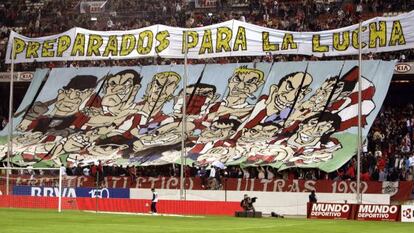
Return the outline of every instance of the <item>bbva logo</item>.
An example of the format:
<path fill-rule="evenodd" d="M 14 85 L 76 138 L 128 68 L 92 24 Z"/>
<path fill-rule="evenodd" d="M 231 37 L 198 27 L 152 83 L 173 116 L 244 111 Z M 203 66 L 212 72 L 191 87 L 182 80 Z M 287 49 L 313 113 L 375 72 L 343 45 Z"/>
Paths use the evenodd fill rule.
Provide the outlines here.
<path fill-rule="evenodd" d="M 32 187 L 31 190 L 31 196 L 35 196 L 52 197 L 58 197 L 59 195 L 59 188 L 53 187 Z M 74 188 L 63 188 L 62 191 L 62 197 L 71 197 L 76 198 L 76 192 Z"/>
<path fill-rule="evenodd" d="M 90 191 L 89 192 L 91 198 L 108 198 L 110 197 L 109 192 L 110 191 L 106 188 L 102 188 L 104 189 L 93 189 Z"/>

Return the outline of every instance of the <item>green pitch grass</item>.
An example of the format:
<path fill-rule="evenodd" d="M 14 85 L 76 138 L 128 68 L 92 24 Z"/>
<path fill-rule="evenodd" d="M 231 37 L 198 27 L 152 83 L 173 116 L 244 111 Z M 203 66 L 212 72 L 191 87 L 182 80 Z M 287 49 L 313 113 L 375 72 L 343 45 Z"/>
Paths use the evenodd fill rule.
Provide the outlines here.
<path fill-rule="evenodd" d="M 414 224 L 406 223 L 384 222 L 369 222 L 343 221 L 295 219 L 278 219 L 272 218 L 252 219 L 229 217 L 181 217 L 159 216 L 145 216 L 110 214 L 101 214 L 73 211 L 66 211 L 59 213 L 47 210 L 4 209 L 0 209 L 0 233 L 81 233 L 85 232 L 90 233 L 136 233 L 154 232 L 167 233 L 171 232 L 206 233 L 234 232 L 239 233 L 245 232 L 270 233 L 288 233 L 292 232 L 315 233 L 337 233 L 341 232 L 348 233 L 367 233 L 371 232 L 376 233 L 403 233 L 408 232 L 412 233 L 414 229 Z"/>

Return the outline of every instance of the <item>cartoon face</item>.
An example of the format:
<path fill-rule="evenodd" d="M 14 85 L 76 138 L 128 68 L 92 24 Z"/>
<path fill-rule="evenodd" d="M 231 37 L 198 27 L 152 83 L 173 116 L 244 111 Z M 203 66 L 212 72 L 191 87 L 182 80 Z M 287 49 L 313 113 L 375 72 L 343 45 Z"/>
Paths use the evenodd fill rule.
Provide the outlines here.
<path fill-rule="evenodd" d="M 246 68 L 242 67 L 237 69 L 236 70 L 233 75 L 229 80 L 228 86 L 229 92 L 228 97 L 233 97 L 246 98 L 252 96 L 253 94 L 264 82 L 263 72 L 259 70 Z"/>
<path fill-rule="evenodd" d="M 216 161 L 219 161 L 223 163 L 226 162 L 229 157 L 231 157 L 231 155 L 234 150 L 233 148 L 227 147 L 215 147 L 210 149 L 203 154 L 201 155 L 197 158 L 197 163 L 198 161 L 199 165 L 207 165 L 212 163 Z"/>
<path fill-rule="evenodd" d="M 55 104 L 56 113 L 54 113 L 58 116 L 69 116 L 74 114 L 79 111 L 79 109 L 82 103 L 86 101 L 92 95 L 93 91 L 93 89 L 78 90 L 71 88 L 69 89 L 60 89 L 58 92 L 57 100 Z"/>
<path fill-rule="evenodd" d="M 173 72 L 161 72 L 163 73 L 158 73 L 154 75 L 154 77 L 152 81 L 148 86 L 145 95 L 145 100 L 154 103 L 158 101 L 159 102 L 165 102 L 169 100 L 178 86 L 181 78 L 180 77 L 177 73 Z"/>
<path fill-rule="evenodd" d="M 327 134 L 334 132 L 335 128 L 333 126 L 334 121 L 318 121 L 317 117 L 311 119 L 305 123 L 300 124 L 299 128 L 295 134 L 291 136 L 288 140 L 288 144 L 298 147 L 311 147 L 317 145 L 321 141 L 321 137 Z"/>
<path fill-rule="evenodd" d="M 333 155 L 332 151 L 322 150 L 313 151 L 313 152 L 309 154 L 303 154 L 299 156 L 293 156 L 288 159 L 289 160 L 283 161 L 287 163 L 292 162 L 297 165 L 302 164 L 308 164 L 322 162 L 332 159 Z"/>
<path fill-rule="evenodd" d="M 210 104 L 215 101 L 219 97 L 215 93 L 215 87 L 205 84 L 204 85 L 200 84 L 195 90 L 193 85 L 186 88 L 187 107 L 187 111 L 186 111 L 188 115 L 195 115 L 199 116 L 199 115 L 204 113 Z M 182 112 L 183 100 L 182 89 L 179 94 L 175 100 L 174 109 L 174 114 L 181 114 Z M 189 103 L 191 95 L 195 92 L 192 98 L 190 103 Z"/>
<path fill-rule="evenodd" d="M 279 144 L 270 144 L 264 147 L 263 146 L 259 147 L 252 147 L 247 156 L 247 162 L 259 165 L 268 164 L 276 162 L 280 162 L 285 160 L 292 155 L 293 155 L 294 151 L 289 147 Z"/>
<path fill-rule="evenodd" d="M 279 127 L 275 125 L 264 125 L 258 124 L 260 125 L 257 125 L 252 128 L 243 128 L 242 132 L 242 136 L 240 137 L 238 141 L 240 142 L 247 143 L 252 143 L 256 141 L 261 141 L 269 139 L 279 131 L 280 127 Z"/>
<path fill-rule="evenodd" d="M 162 133 L 164 134 L 155 134 L 145 135 L 141 137 L 140 138 L 141 142 L 146 146 L 159 145 L 164 145 L 179 142 L 181 139 L 181 134 L 178 129 L 173 131 Z"/>
<path fill-rule="evenodd" d="M 201 134 L 198 140 L 199 143 L 206 143 L 218 140 L 224 140 L 229 138 L 235 133 L 234 124 L 232 123 L 222 123 L 215 121 L 217 122 L 213 122 L 213 123 L 209 129 L 205 129 Z"/>
<path fill-rule="evenodd" d="M 79 133 L 77 133 L 70 135 L 64 143 L 63 146 L 64 151 L 69 152 L 75 152 L 85 148 L 92 145 L 92 142 L 99 138 L 101 131 L 102 133 L 102 128 L 97 128 L 95 129 L 87 132 L 83 134 Z"/>
<path fill-rule="evenodd" d="M 133 91 L 134 83 L 134 73 L 122 73 L 111 77 L 106 81 L 105 86 L 105 93 L 102 99 L 102 106 L 111 107 L 119 105 L 125 102 L 130 98 Z"/>
<path fill-rule="evenodd" d="M 44 135 L 40 132 L 29 132 L 22 134 L 15 137 L 14 139 L 17 144 L 21 144 L 26 145 L 33 144 L 39 142 L 43 136 Z"/>
<path fill-rule="evenodd" d="M 307 93 L 308 94 L 311 90 L 310 85 L 313 79 L 309 74 L 301 73 L 296 73 L 296 74 L 284 77 L 281 81 L 277 87 L 273 87 L 271 92 L 272 99 L 274 99 L 274 103 L 280 111 L 281 110 L 292 105 L 297 97 L 297 101 L 301 101 Z M 303 79 L 302 89 L 301 87 L 302 79 Z"/>
<path fill-rule="evenodd" d="M 301 106 L 309 109 L 314 108 L 320 108 L 326 105 L 330 95 L 332 91 L 335 86 L 336 80 L 334 79 L 328 79 L 321 85 L 309 99 L 310 100 L 304 102 L 305 106 Z M 343 83 L 339 82 L 338 82 L 337 86 L 333 95 L 332 94 L 332 99 L 334 99 L 338 96 L 342 89 L 341 87 Z"/>
<path fill-rule="evenodd" d="M 103 155 L 111 157 L 117 157 L 118 154 L 123 150 L 127 149 L 128 147 L 128 145 L 124 144 L 121 145 L 117 144 L 105 144 L 101 145 L 95 145 L 87 148 L 90 155 L 93 155 L 98 157 L 102 159 Z"/>

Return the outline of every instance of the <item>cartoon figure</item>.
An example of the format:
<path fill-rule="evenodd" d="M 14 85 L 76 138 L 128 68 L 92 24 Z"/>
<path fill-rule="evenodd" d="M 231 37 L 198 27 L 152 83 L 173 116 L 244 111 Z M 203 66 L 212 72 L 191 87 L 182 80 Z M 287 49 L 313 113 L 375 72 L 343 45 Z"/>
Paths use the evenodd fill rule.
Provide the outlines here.
<path fill-rule="evenodd" d="M 68 129 L 78 129 L 82 127 L 89 118 L 79 111 L 86 106 L 92 106 L 101 100 L 93 92 L 96 86 L 97 79 L 95 76 L 83 75 L 78 75 L 71 79 L 69 83 L 61 89 L 59 89 L 57 98 L 55 102 L 55 107 L 50 114 L 44 115 L 48 110 L 47 104 L 37 102 L 24 118 L 19 126 L 19 130 L 26 131 L 28 130 L 51 134 L 53 131 L 55 135 L 68 135 Z"/>
<path fill-rule="evenodd" d="M 76 132 L 64 137 L 57 136 L 54 141 L 47 140 L 48 136 L 40 142 L 35 145 L 31 148 L 25 149 L 24 154 L 28 157 L 33 157 L 33 159 L 49 160 L 53 161 L 56 165 L 60 165 L 62 161 L 61 160 L 61 156 L 65 154 L 69 155 L 71 158 L 70 154 L 77 154 L 81 153 L 81 151 L 93 146 L 95 141 L 100 138 L 103 137 L 115 128 L 112 126 L 110 127 L 106 127 L 96 128 L 92 130 L 84 131 L 80 131 Z"/>
<path fill-rule="evenodd" d="M 292 130 L 291 127 L 294 123 L 296 128 L 297 124 L 305 119 L 317 114 L 323 111 L 333 103 L 340 99 L 344 98 L 349 95 L 354 88 L 358 77 L 358 68 L 354 67 L 349 71 L 341 78 L 337 76 L 331 77 L 325 80 L 322 84 L 309 99 L 301 102 L 298 106 L 292 113 L 285 125 L 290 126 L 288 130 Z"/>
<path fill-rule="evenodd" d="M 251 68 L 247 68 L 247 66 L 243 66 L 236 69 L 231 77 L 228 82 L 228 94 L 223 100 L 216 103 L 210 108 L 206 120 L 211 121 L 215 118 L 225 116 L 229 116 L 236 117 L 242 122 L 250 113 L 254 106 L 253 104 L 249 104 L 247 101 L 248 98 L 255 98 L 253 94 L 264 84 L 264 73 L 260 70 Z"/>
<path fill-rule="evenodd" d="M 206 114 L 208 109 L 212 103 L 213 103 L 221 96 L 218 94 L 216 94 L 216 87 L 212 85 L 203 83 L 196 84 L 192 84 L 187 86 L 186 91 L 186 97 L 187 95 L 186 104 L 186 114 L 189 119 L 195 119 Z M 182 118 L 182 112 L 183 102 L 182 94 L 183 90 L 181 90 L 178 95 L 174 99 L 174 110 L 173 115 L 174 113 L 175 118 Z"/>
<path fill-rule="evenodd" d="M 354 75 L 347 75 L 345 81 L 349 83 L 347 89 L 341 92 L 341 93 L 337 98 L 332 101 L 327 109 L 333 113 L 337 114 L 341 117 L 342 121 L 339 131 L 343 131 L 351 127 L 354 127 L 358 125 L 358 88 L 357 81 L 358 77 L 357 75 L 358 67 L 354 67 L 350 72 L 354 72 Z M 361 79 L 361 88 L 362 122 L 363 126 L 367 124 L 366 118 L 376 107 L 373 99 L 375 92 L 375 87 L 371 81 L 362 76 Z"/>
<path fill-rule="evenodd" d="M 123 156 L 123 151 L 127 149 L 129 145 L 123 144 L 115 144 L 111 143 L 109 144 L 94 144 L 86 148 L 86 150 L 81 150 L 79 155 L 75 154 L 71 154 L 69 155 L 68 160 L 71 161 L 69 160 L 80 162 L 85 164 L 89 164 L 93 162 L 97 162 L 99 160 L 105 163 L 108 162 L 114 162 L 118 159 L 122 158 Z M 75 155 L 77 157 L 73 158 L 74 155 Z"/>
<path fill-rule="evenodd" d="M 216 87 L 208 84 L 199 83 L 197 84 L 189 85 L 186 90 L 187 92 L 187 107 L 186 124 L 187 134 L 190 138 L 198 136 L 202 130 L 207 127 L 202 120 L 199 119 L 200 115 L 204 114 L 210 104 L 216 100 L 219 96 L 216 92 Z M 181 142 L 181 131 L 183 98 L 182 97 L 182 89 L 179 94 L 174 99 L 174 110 L 173 114 L 170 118 L 163 121 L 164 122 L 171 122 L 162 125 L 154 131 L 144 134 L 137 135 L 139 140 L 134 143 L 134 150 L 137 151 L 146 147 L 160 145 L 160 146 L 173 144 Z"/>
<path fill-rule="evenodd" d="M 248 160 L 251 155 L 256 156 L 256 152 L 261 149 L 260 148 L 264 149 L 269 147 L 269 143 L 274 135 L 279 133 L 282 128 L 282 126 L 278 124 L 268 123 L 261 123 L 251 128 L 243 128 L 241 135 L 238 139 L 236 145 L 236 149 L 237 153 L 234 153 L 233 157 L 229 158 L 228 162 L 239 160 L 239 159 Z"/>
<path fill-rule="evenodd" d="M 112 124 L 119 125 L 127 116 L 136 112 L 134 100 L 137 93 L 141 86 L 142 76 L 134 70 L 129 69 L 118 72 L 114 75 L 109 75 L 104 82 L 103 87 L 103 94 L 101 104 L 102 105 L 98 107 L 85 108 L 84 113 L 90 116 L 90 120 L 85 124 L 93 128 L 96 127 L 108 126 Z"/>
<path fill-rule="evenodd" d="M 240 124 L 240 121 L 236 119 L 223 118 L 219 118 L 214 121 L 210 127 L 205 129 L 197 140 L 195 145 L 190 149 L 188 153 L 190 156 L 197 157 L 201 154 L 206 153 L 210 149 L 214 147 L 234 147 L 236 141 L 231 139 L 232 135 L 233 136 Z"/>
<path fill-rule="evenodd" d="M 263 96 L 257 104 L 246 121 L 241 127 L 247 128 L 251 128 L 260 123 L 265 123 L 269 122 L 276 123 L 283 125 L 284 121 L 289 115 L 293 107 L 294 102 L 300 102 L 311 90 L 310 85 L 313 79 L 308 73 L 298 72 L 284 76 L 279 82 L 278 85 L 272 85 L 270 88 L 269 96 Z"/>
<path fill-rule="evenodd" d="M 153 80 L 148 85 L 143 99 L 144 101 L 136 106 L 136 110 L 135 114 L 129 115 L 117 128 L 112 135 L 121 135 L 126 138 L 132 139 L 134 136 L 137 137 L 142 134 L 155 130 L 162 125 L 167 123 L 172 120 L 165 114 L 162 111 L 164 104 L 173 98 L 173 94 L 179 84 L 181 77 L 176 72 L 162 72 L 154 75 Z"/>
<path fill-rule="evenodd" d="M 13 155 L 19 154 L 23 151 L 28 147 L 36 144 L 41 141 L 44 136 L 43 133 L 39 132 L 24 132 L 24 133 L 17 135 L 13 137 Z M 6 158 L 8 151 L 8 144 L 3 144 L 5 145 L 0 145 L 0 161 L 5 158 Z"/>
<path fill-rule="evenodd" d="M 281 144 L 271 144 L 265 145 L 252 145 L 244 156 L 246 159 L 244 163 L 254 165 L 267 165 L 272 164 L 278 162 L 285 162 L 290 156 L 294 154 L 294 150 L 290 146 L 286 146 Z"/>
<path fill-rule="evenodd" d="M 323 160 L 324 161 L 331 159 L 333 155 L 333 152 L 341 148 L 339 141 L 331 136 L 335 132 L 340 129 L 341 119 L 337 114 L 333 114 L 329 112 L 324 112 L 311 117 L 299 124 L 299 129 L 296 131 L 289 137 L 280 141 L 275 143 L 285 145 L 294 148 L 295 152 L 289 159 L 290 162 L 294 161 L 298 161 L 301 163 L 309 163 Z"/>
<path fill-rule="evenodd" d="M 223 146 L 216 146 L 218 147 L 213 147 L 209 149 L 204 153 L 197 157 L 197 164 L 201 166 L 209 166 L 207 165 L 214 163 L 212 162 L 218 161 L 224 164 L 229 158 L 234 157 L 235 152 L 235 147 Z"/>

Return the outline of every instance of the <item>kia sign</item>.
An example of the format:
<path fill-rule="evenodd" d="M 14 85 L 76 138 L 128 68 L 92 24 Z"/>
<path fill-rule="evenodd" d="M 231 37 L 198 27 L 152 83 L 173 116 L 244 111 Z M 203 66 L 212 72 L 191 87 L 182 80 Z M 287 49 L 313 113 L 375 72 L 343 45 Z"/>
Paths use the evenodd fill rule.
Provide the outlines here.
<path fill-rule="evenodd" d="M 394 74 L 414 74 L 414 70 L 413 69 L 414 63 L 412 62 L 408 62 L 406 63 L 397 63 L 394 68 Z"/>
<path fill-rule="evenodd" d="M 350 219 L 351 217 L 351 209 L 352 209 L 350 204 L 330 203 L 312 203 L 310 207 L 310 212 L 308 216 L 308 218 L 321 219 Z"/>
<path fill-rule="evenodd" d="M 19 72 L 19 80 L 24 81 L 31 81 L 33 78 L 34 77 L 34 73 L 32 72 Z"/>
<path fill-rule="evenodd" d="M 410 71 L 411 69 L 411 68 L 410 64 L 402 63 L 400 63 L 396 65 L 395 66 L 394 70 L 398 73 L 406 73 Z"/>
<path fill-rule="evenodd" d="M 401 208 L 401 222 L 414 222 L 414 205 L 402 205 Z"/>
<path fill-rule="evenodd" d="M 356 219 L 359 220 L 380 221 L 397 221 L 399 216 L 399 214 L 400 206 L 394 205 L 387 205 L 367 204 L 362 204 L 358 206 L 358 210 L 356 215 Z"/>
<path fill-rule="evenodd" d="M 34 72 L 33 72 L 27 71 L 29 72 L 15 72 L 13 78 L 14 76 L 14 81 L 21 82 L 30 82 L 34 77 Z M 11 73 L 9 72 L 0 72 L 0 82 L 10 82 Z"/>

